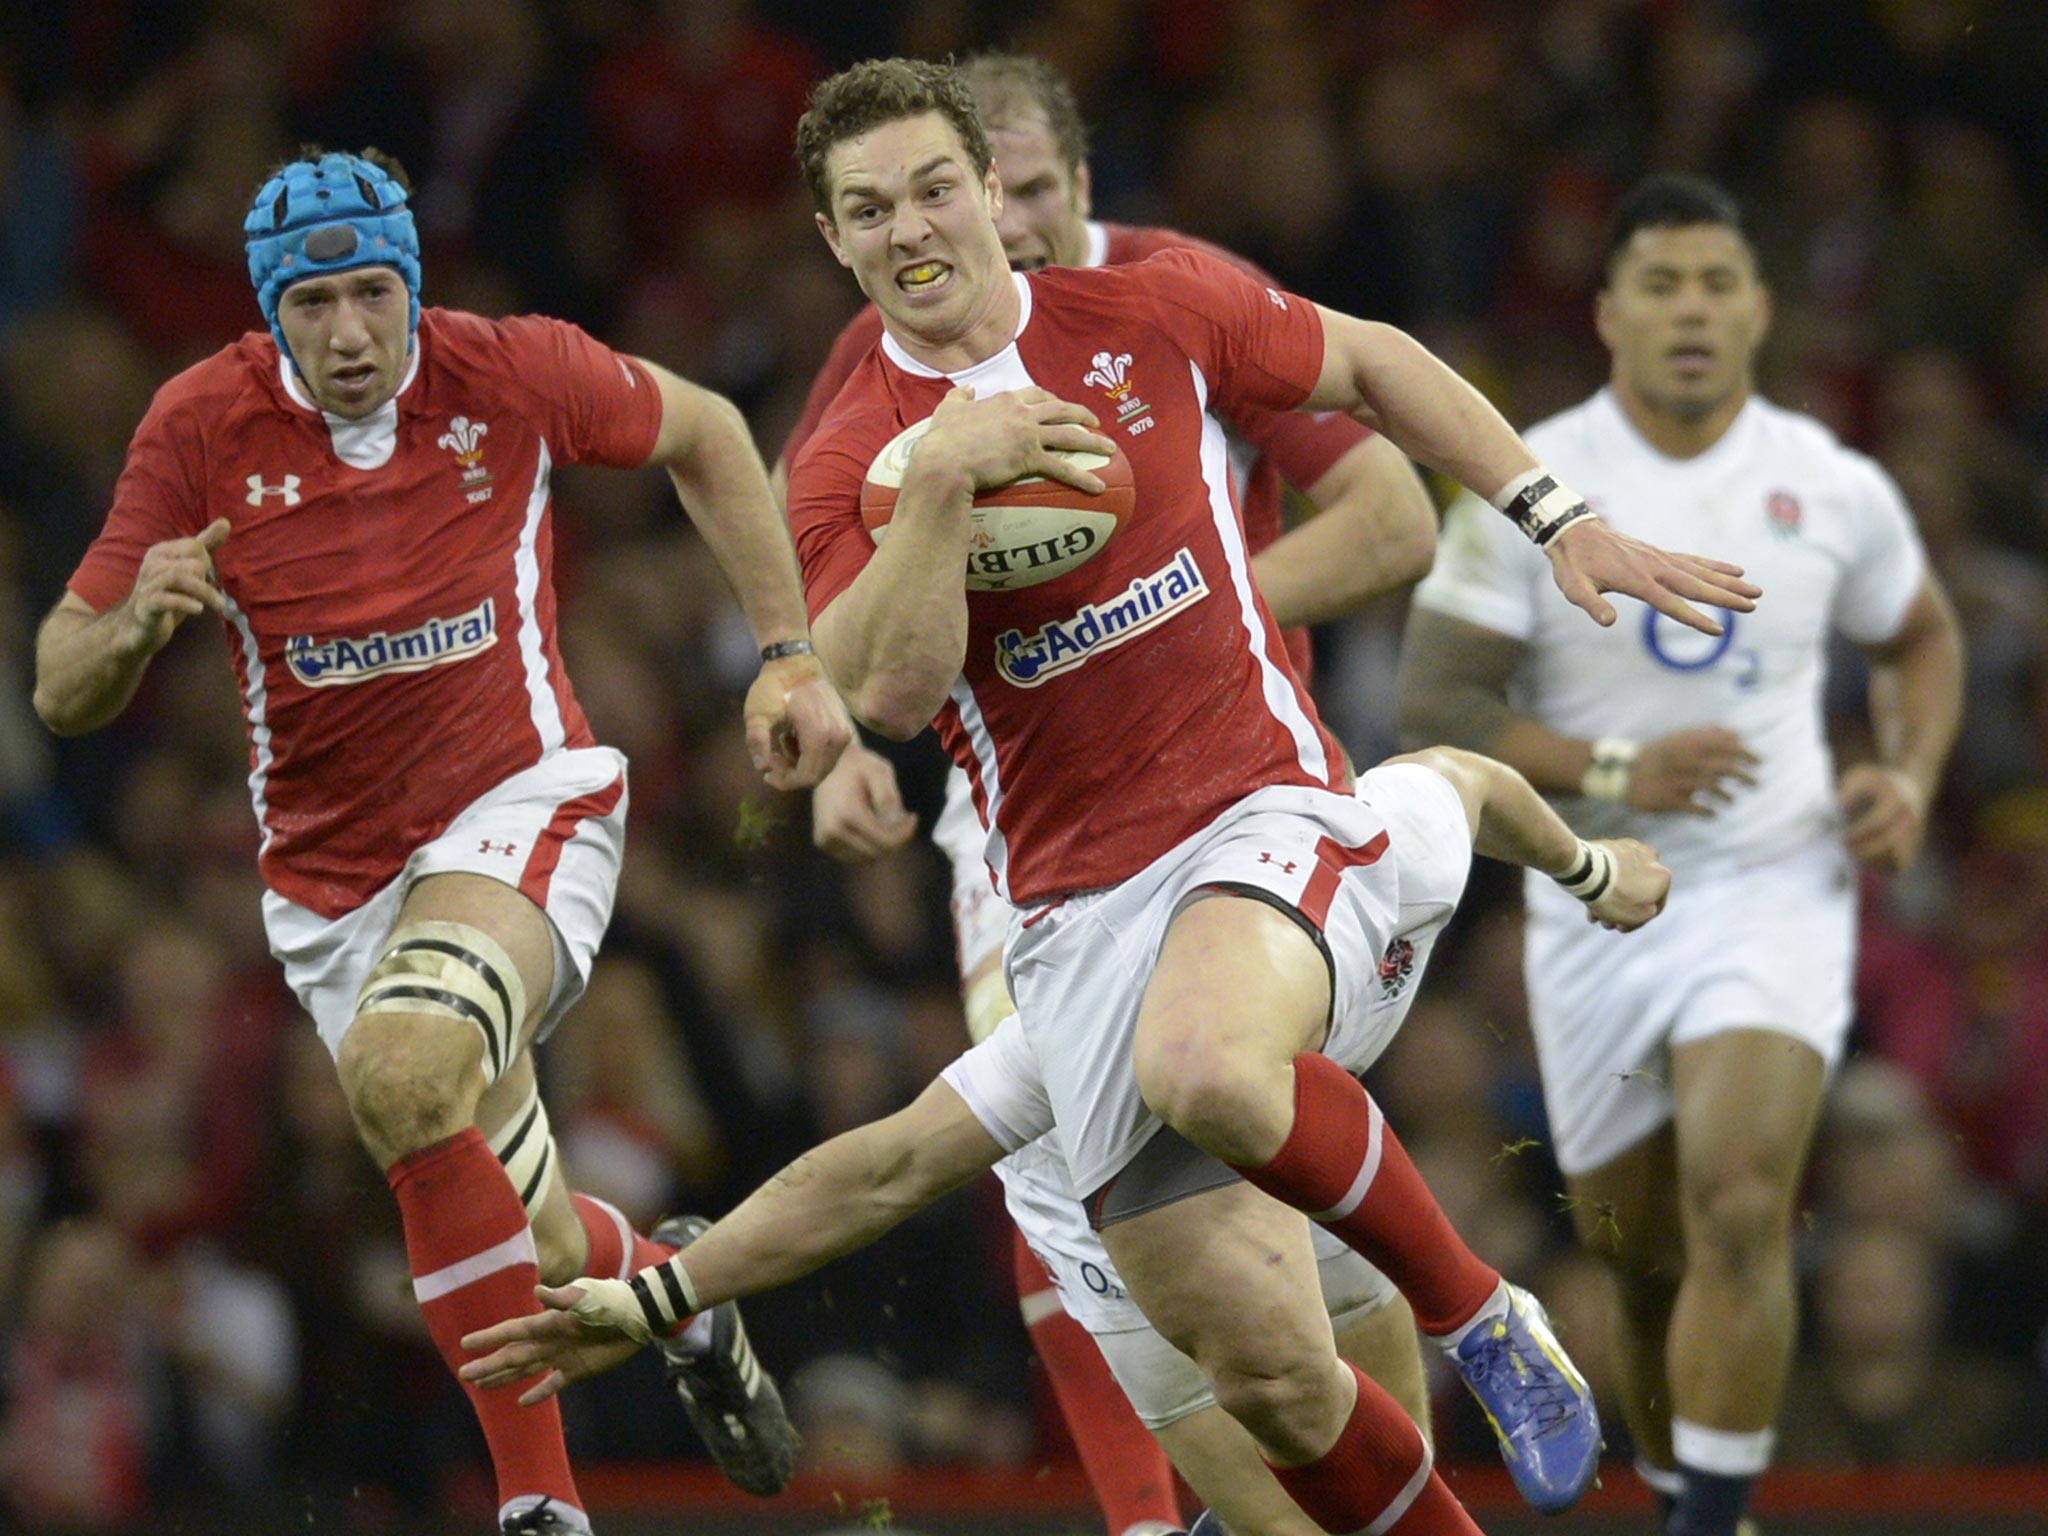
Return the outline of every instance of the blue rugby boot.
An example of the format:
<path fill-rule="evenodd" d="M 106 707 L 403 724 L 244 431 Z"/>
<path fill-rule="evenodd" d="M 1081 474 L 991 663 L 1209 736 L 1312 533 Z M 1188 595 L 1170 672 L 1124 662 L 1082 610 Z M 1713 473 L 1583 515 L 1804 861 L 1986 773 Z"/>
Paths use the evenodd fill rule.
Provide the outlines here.
<path fill-rule="evenodd" d="M 1495 1430 L 1506 1466 L 1523 1498 L 1537 1511 L 1552 1515 L 1570 1508 L 1595 1480 L 1602 1443 L 1597 1411 L 1591 1392 L 1557 1340 L 1540 1303 L 1528 1291 L 1508 1283 L 1508 1310 L 1504 1315 L 1473 1328 L 1460 1343 L 1453 1360 Z"/>

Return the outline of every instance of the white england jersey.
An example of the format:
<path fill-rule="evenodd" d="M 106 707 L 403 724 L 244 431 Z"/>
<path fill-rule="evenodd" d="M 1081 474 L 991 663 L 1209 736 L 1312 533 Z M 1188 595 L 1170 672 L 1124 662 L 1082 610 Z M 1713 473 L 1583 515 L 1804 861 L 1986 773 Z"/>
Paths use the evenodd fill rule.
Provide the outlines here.
<path fill-rule="evenodd" d="M 1836 832 L 1839 823 L 1821 701 L 1829 631 L 1866 644 L 1893 638 L 1922 580 L 1926 558 L 1903 498 L 1884 470 L 1809 417 L 1752 397 L 1714 447 L 1691 459 L 1670 459 L 1646 442 L 1605 388 L 1584 403 L 1531 429 L 1525 437 L 1547 466 L 1614 527 L 1667 549 L 1695 551 L 1737 562 L 1765 594 L 1752 614 L 1721 613 L 1723 636 L 1700 635 L 1636 601 L 1622 602 L 1613 628 L 1594 627 L 1556 591 L 1549 560 L 1495 510 L 1468 496 L 1450 508 L 1434 569 L 1417 590 L 1417 603 L 1525 642 L 1529 648 L 1509 688 L 1514 707 L 1561 733 L 1586 740 L 1615 735 L 1645 742 L 1681 729 L 1718 724 L 1737 733 L 1761 760 L 1755 788 L 1733 784 L 1734 802 L 1711 818 L 1637 812 L 1609 803 L 1565 796 L 1559 809 L 1581 835 L 1641 837 L 1683 879 L 1771 860 Z"/>

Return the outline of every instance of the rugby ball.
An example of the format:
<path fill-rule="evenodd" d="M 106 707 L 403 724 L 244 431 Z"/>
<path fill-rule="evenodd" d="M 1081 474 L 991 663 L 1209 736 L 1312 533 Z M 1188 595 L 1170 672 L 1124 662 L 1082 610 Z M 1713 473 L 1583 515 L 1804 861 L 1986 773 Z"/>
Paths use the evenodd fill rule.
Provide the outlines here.
<path fill-rule="evenodd" d="M 977 494 L 971 514 L 965 586 L 972 591 L 1005 591 L 1047 582 L 1076 569 L 1100 552 L 1135 507 L 1134 483 L 1130 462 L 1120 448 L 1111 456 L 1080 450 L 1059 450 L 1059 457 L 1105 481 L 1105 491 L 1094 496 L 1054 479 L 1032 475 Z M 930 426 L 929 417 L 898 434 L 875 457 L 861 490 L 862 519 L 878 545 L 886 533 L 912 452 Z"/>

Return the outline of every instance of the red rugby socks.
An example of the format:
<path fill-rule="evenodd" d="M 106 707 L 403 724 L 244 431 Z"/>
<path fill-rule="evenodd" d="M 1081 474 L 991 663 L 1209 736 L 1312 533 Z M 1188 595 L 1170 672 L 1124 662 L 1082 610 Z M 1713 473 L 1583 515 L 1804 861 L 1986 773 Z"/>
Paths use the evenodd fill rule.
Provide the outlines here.
<path fill-rule="evenodd" d="M 401 1159 L 387 1170 L 387 1179 L 399 1203 L 415 1291 L 434 1342 L 452 1373 L 470 1358 L 459 1342 L 465 1334 L 538 1309 L 534 1291 L 539 1278 L 535 1247 L 524 1206 L 482 1133 L 474 1126 Z M 496 1476 L 500 1510 L 516 1499 L 546 1496 L 580 1511 L 583 1507 L 570 1470 L 558 1401 L 552 1398 L 533 1408 L 520 1407 L 516 1388 L 487 1390 L 463 1383 L 487 1441 Z"/>
<path fill-rule="evenodd" d="M 1329 1227 L 1383 1272 L 1408 1299 L 1423 1333 L 1442 1336 L 1470 1320 L 1497 1292 L 1501 1277 L 1464 1244 L 1363 1085 L 1327 1056 L 1305 1052 L 1295 1058 L 1295 1120 L 1286 1142 L 1266 1165 L 1238 1169 L 1251 1184 Z"/>
<path fill-rule="evenodd" d="M 1320 1459 L 1298 1467 L 1272 1467 L 1276 1479 L 1304 1512 L 1328 1533 L 1373 1531 L 1391 1536 L 1480 1536 L 1479 1528 L 1434 1470 L 1428 1448 L 1414 1422 L 1392 1397 L 1354 1367 L 1349 1367 L 1357 1381 L 1357 1402 L 1335 1444 Z"/>
<path fill-rule="evenodd" d="M 641 1269 L 664 1262 L 677 1251 L 638 1232 L 616 1207 L 600 1198 L 572 1191 L 569 1199 L 589 1241 L 582 1276 L 625 1280 Z"/>

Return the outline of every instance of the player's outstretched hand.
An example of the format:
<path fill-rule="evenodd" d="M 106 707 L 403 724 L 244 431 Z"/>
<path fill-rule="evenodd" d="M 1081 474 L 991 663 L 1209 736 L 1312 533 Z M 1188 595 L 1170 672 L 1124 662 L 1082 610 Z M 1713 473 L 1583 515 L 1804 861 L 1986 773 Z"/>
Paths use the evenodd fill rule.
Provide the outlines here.
<path fill-rule="evenodd" d="M 1615 931 L 1627 932 L 1643 926 L 1663 911 L 1671 885 L 1671 873 L 1659 862 L 1655 850 L 1631 837 L 1602 841 L 1617 863 L 1615 876 L 1606 892 L 1588 905 L 1588 920 Z"/>
<path fill-rule="evenodd" d="M 466 1382 L 488 1388 L 502 1388 L 537 1377 L 519 1399 L 521 1406 L 534 1406 L 570 1384 L 614 1369 L 652 1339 L 624 1281 L 585 1279 L 565 1288 L 536 1287 L 536 1294 L 549 1310 L 506 1320 L 464 1336 L 461 1346 L 479 1357 L 464 1364 L 458 1374 Z"/>
<path fill-rule="evenodd" d="M 225 600 L 215 577 L 212 555 L 229 538 L 230 521 L 218 517 L 196 536 L 166 541 L 146 549 L 125 606 L 129 621 L 128 642 L 133 654 L 149 656 L 162 649 L 181 622 L 204 611 L 222 612 Z"/>
<path fill-rule="evenodd" d="M 913 465 L 946 467 L 968 474 L 976 491 L 1006 485 L 1026 475 L 1037 475 L 1064 482 L 1093 496 L 1106 489 L 1103 480 L 1060 456 L 1062 451 L 1088 451 L 1110 456 L 1116 451 L 1113 441 L 1098 432 L 1099 420 L 1088 407 L 1064 400 L 1037 386 L 977 398 L 972 387 L 959 387 L 949 392 L 931 418 L 931 425 L 914 452 Z"/>
<path fill-rule="evenodd" d="M 818 784 L 835 764 L 855 733 L 846 707 L 815 656 L 796 655 L 765 662 L 745 698 L 744 713 L 747 742 L 753 765 L 773 788 L 784 790 L 808 788 Z"/>
<path fill-rule="evenodd" d="M 1754 773 L 1761 761 L 1738 734 L 1721 727 L 1701 727 L 1677 731 L 1644 744 L 1630 773 L 1626 800 L 1630 808 L 1650 812 L 1674 812 L 1709 818 L 1734 799 L 1730 782 L 1754 787 L 1758 781 Z"/>
<path fill-rule="evenodd" d="M 1838 779 L 1837 798 L 1845 818 L 1844 838 L 1851 854 L 1863 864 L 1885 873 L 1897 873 L 1910 865 L 1918 853 L 1924 834 L 1926 796 L 1917 780 L 1902 770 L 1867 762 L 1847 769 Z"/>
<path fill-rule="evenodd" d="M 1615 623 L 1616 610 L 1600 595 L 1611 591 L 1638 598 L 1671 618 L 1710 635 L 1722 634 L 1722 625 L 1691 605 L 1700 602 L 1739 612 L 1752 611 L 1762 588 L 1742 579 L 1741 567 L 1706 557 L 1672 553 L 1614 529 L 1596 517 L 1586 517 L 1559 532 L 1546 547 L 1557 586 L 1566 598 L 1604 627 Z"/>
<path fill-rule="evenodd" d="M 813 844 L 835 860 L 848 864 L 869 862 L 906 845 L 917 828 L 919 817 L 905 810 L 896 773 L 889 759 L 866 748 L 856 737 L 812 794 Z"/>

